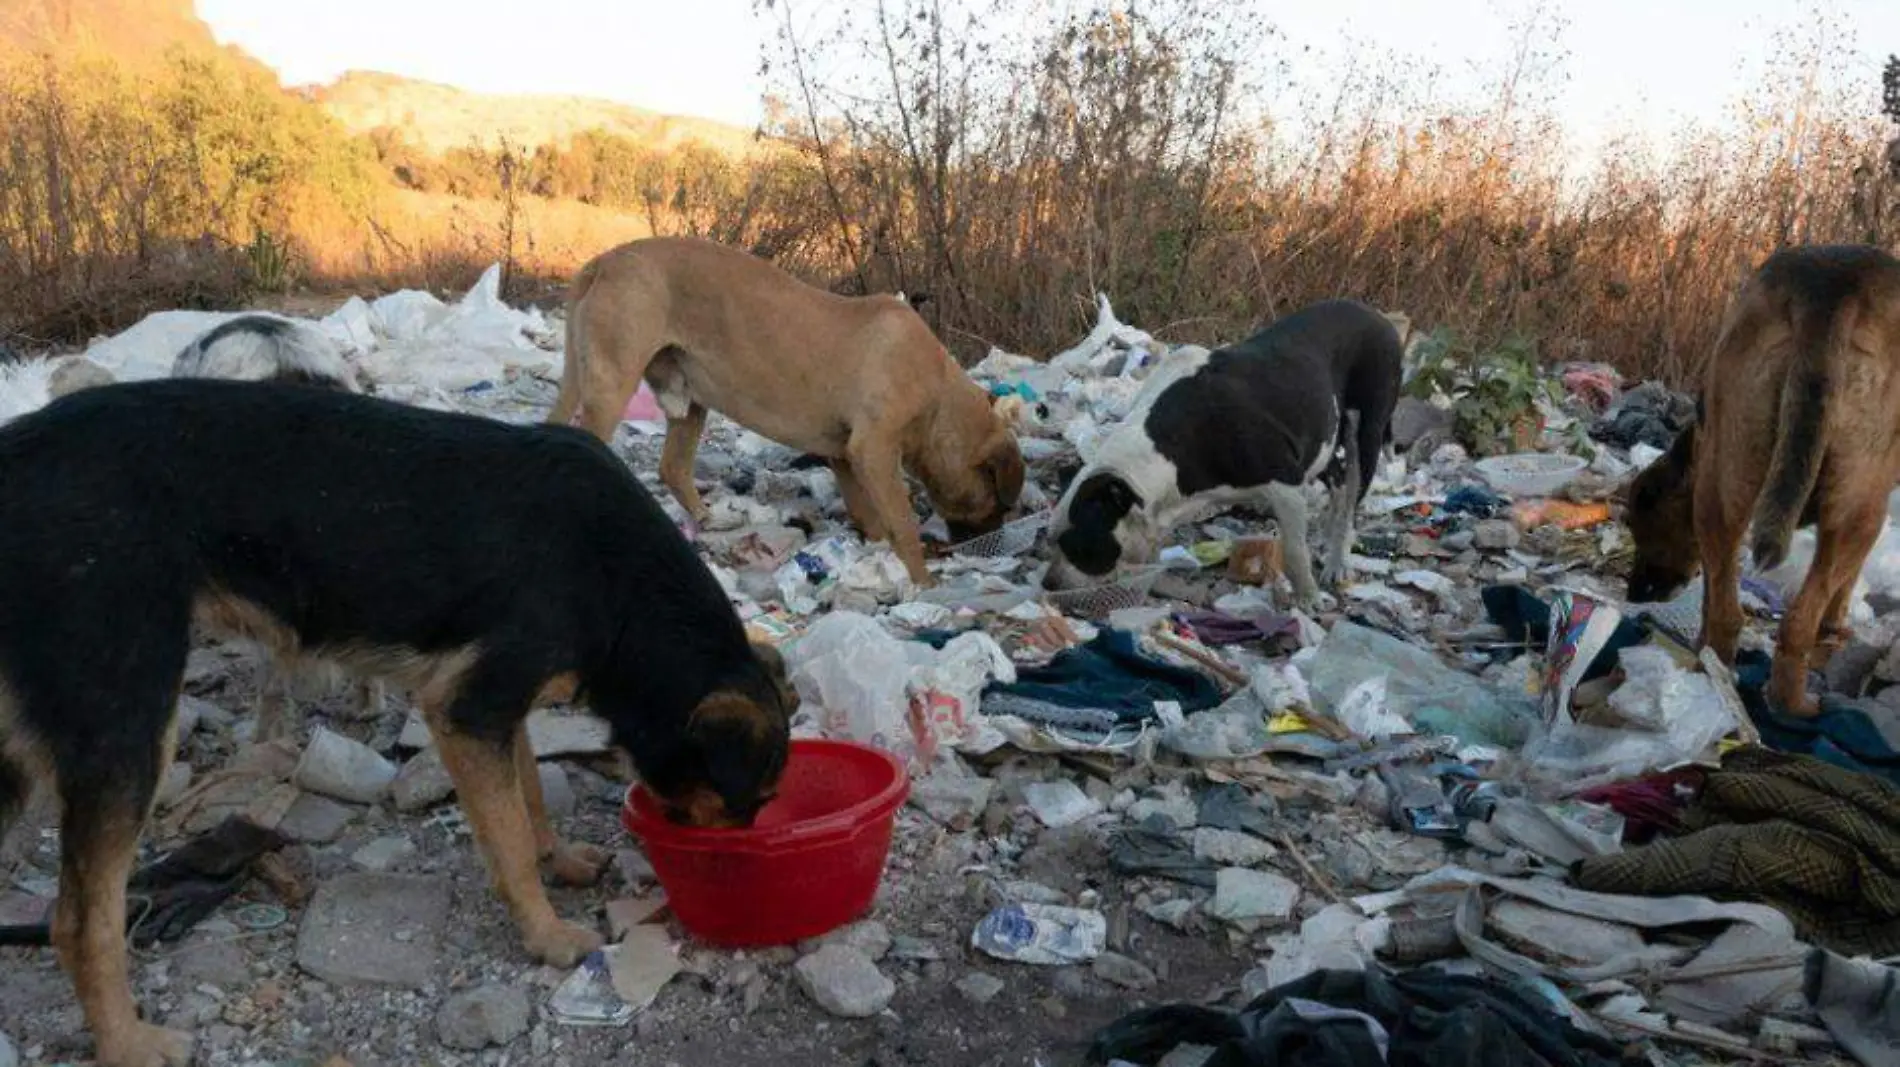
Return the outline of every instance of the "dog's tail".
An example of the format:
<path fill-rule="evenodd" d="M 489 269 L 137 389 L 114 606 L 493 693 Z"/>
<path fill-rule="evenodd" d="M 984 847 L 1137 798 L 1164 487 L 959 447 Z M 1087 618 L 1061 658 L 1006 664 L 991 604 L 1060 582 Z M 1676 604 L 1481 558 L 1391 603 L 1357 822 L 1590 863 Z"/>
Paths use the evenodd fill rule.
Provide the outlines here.
<path fill-rule="evenodd" d="M 1785 560 L 1791 538 L 1817 481 L 1826 451 L 1826 400 L 1831 370 L 1841 364 L 1841 351 L 1849 344 L 1859 313 L 1859 295 L 1849 291 L 1836 302 L 1826 303 L 1793 298 L 1794 349 L 1782 385 L 1773 455 L 1755 511 L 1751 549 L 1756 568 L 1769 571 Z"/>
<path fill-rule="evenodd" d="M 586 349 L 580 304 L 598 277 L 600 259 L 586 263 L 570 284 L 565 303 L 566 316 L 562 380 L 555 404 L 549 415 L 548 423 L 572 426 L 579 414 Z"/>

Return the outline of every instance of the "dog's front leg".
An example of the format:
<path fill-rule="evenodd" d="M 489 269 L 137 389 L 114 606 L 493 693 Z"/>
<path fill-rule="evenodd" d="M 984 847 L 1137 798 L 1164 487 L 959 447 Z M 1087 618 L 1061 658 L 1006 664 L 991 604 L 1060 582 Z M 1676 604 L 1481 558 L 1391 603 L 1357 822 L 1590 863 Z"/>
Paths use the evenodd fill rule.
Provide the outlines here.
<path fill-rule="evenodd" d="M 590 844 L 560 841 L 547 814 L 538 766 L 524 722 L 516 731 L 513 746 L 517 774 L 528 810 L 537 856 L 559 882 L 573 886 L 591 885 L 597 880 L 611 858 L 605 850 Z"/>
<path fill-rule="evenodd" d="M 843 459 L 832 459 L 830 465 L 836 478 L 848 516 L 868 541 L 882 540 L 888 537 L 875 508 L 848 461 Z"/>
<path fill-rule="evenodd" d="M 1303 492 L 1299 487 L 1274 484 L 1268 487 L 1264 499 L 1278 522 L 1287 576 L 1293 587 L 1296 605 L 1302 610 L 1311 611 L 1321 606 L 1321 592 L 1314 577 L 1308 535 L 1309 510 Z"/>
<path fill-rule="evenodd" d="M 893 549 L 905 566 L 911 581 L 917 588 L 928 588 L 936 582 L 926 566 L 921 537 L 892 436 L 854 431 L 847 447 L 848 461 Z"/>
<path fill-rule="evenodd" d="M 443 708 L 424 702 L 423 713 L 491 873 L 492 880 L 520 930 L 527 950 L 540 962 L 566 969 L 605 943 L 596 931 L 559 919 L 540 881 L 537 842 L 513 739 L 499 743 L 459 732 Z"/>

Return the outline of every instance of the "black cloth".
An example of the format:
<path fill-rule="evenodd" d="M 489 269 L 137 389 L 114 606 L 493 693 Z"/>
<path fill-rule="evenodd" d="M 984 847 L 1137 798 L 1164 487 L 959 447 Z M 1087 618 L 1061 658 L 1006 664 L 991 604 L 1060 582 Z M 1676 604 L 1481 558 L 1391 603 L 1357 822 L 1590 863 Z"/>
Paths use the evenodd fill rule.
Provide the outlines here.
<path fill-rule="evenodd" d="M 253 861 L 288 844 L 288 840 L 277 831 L 234 815 L 157 861 L 137 870 L 128 881 L 128 927 L 132 944 L 143 946 L 155 941 L 176 942 L 242 888 Z M 0 945 L 48 945 L 51 941 L 49 924 L 42 922 L 0 928 Z"/>
<path fill-rule="evenodd" d="M 1617 1067 L 1642 1061 L 1623 1057 L 1617 1043 L 1579 1030 L 1547 1008 L 1536 996 L 1492 977 L 1466 977 L 1426 968 L 1395 976 L 1372 968 L 1364 971 L 1322 970 L 1267 991 L 1238 1012 L 1181 1004 L 1134 1011 L 1097 1033 L 1089 1051 L 1089 1062 L 1102 1065 L 1115 1059 L 1151 1065 L 1183 1042 L 1216 1047 L 1205 1067 Z M 1317 1017 L 1302 1002 L 1312 1002 L 1342 1011 Z"/>

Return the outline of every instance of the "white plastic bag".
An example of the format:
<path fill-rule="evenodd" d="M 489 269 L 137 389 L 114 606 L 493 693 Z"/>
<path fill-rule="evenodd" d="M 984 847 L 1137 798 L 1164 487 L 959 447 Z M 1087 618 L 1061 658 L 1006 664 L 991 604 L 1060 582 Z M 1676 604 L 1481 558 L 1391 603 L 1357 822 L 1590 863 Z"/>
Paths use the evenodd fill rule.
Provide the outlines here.
<path fill-rule="evenodd" d="M 1014 681 L 1014 666 L 989 635 L 973 631 L 958 636 L 939 651 L 923 643 L 899 641 L 874 619 L 854 612 L 835 611 L 824 616 L 786 650 L 791 679 L 802 701 L 811 707 L 825 735 L 879 747 L 903 759 L 913 775 L 925 773 L 945 749 L 981 740 L 984 722 L 979 712 L 981 691 L 991 678 Z"/>
<path fill-rule="evenodd" d="M 373 324 L 384 338 L 393 341 L 418 340 L 447 313 L 447 305 L 432 294 L 418 290 L 400 290 L 378 298 L 370 304 Z"/>

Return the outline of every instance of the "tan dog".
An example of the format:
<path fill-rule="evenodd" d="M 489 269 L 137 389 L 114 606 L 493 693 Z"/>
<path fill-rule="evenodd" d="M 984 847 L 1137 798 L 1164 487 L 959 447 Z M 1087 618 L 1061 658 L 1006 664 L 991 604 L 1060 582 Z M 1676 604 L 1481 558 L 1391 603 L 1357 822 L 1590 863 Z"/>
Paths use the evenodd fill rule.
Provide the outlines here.
<path fill-rule="evenodd" d="M 1900 260 L 1866 246 L 1820 246 L 1783 250 L 1766 261 L 1738 295 L 1709 364 L 1698 423 L 1683 431 L 1669 453 L 1633 480 L 1627 518 L 1637 548 L 1628 591 L 1632 601 L 1662 600 L 1703 568 L 1707 575 L 1701 641 L 1732 665 L 1743 621 L 1738 592 L 1739 547 L 1753 518 L 1752 556 L 1759 569 L 1772 569 L 1784 559 L 1794 529 L 1813 522 L 1818 528 L 1816 559 L 1780 627 L 1769 695 L 1777 705 L 1802 716 L 1817 712 L 1805 686 L 1810 658 L 1839 642 L 1860 568 L 1884 526 L 1888 497 L 1900 476 Z"/>
<path fill-rule="evenodd" d="M 766 437 L 829 460 L 852 518 L 868 539 L 888 539 L 918 586 L 932 584 L 903 472 L 915 474 L 957 540 L 994 530 L 1019 499 L 1025 470 L 1018 443 L 986 393 L 962 371 L 912 308 L 896 296 L 843 297 L 824 292 L 745 252 L 699 239 L 655 238 L 625 244 L 596 257 L 576 276 L 569 295 L 565 375 L 550 422 L 578 423 L 603 440 L 610 440 L 631 397 L 644 377 L 668 417 L 660 479 L 696 522 L 707 516 L 693 479 L 694 457 L 708 411 L 716 411 Z"/>

